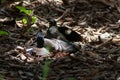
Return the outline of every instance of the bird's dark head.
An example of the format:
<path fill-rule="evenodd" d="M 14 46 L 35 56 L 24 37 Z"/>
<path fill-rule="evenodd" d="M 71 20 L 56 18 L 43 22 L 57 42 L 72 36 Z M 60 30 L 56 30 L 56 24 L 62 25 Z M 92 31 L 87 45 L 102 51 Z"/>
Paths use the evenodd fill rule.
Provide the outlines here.
<path fill-rule="evenodd" d="M 57 24 L 55 20 L 53 19 L 48 19 L 49 27 L 52 26 L 56 26 Z"/>
<path fill-rule="evenodd" d="M 39 30 L 37 34 L 37 41 L 36 39 L 37 43 L 37 47 L 39 48 L 42 48 L 44 45 L 44 37 L 42 33 L 42 30 Z"/>

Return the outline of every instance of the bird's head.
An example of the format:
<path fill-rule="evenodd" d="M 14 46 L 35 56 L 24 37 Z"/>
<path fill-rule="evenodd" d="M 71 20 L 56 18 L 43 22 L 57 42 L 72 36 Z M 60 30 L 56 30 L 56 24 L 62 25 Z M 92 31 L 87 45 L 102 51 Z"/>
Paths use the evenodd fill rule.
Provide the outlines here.
<path fill-rule="evenodd" d="M 52 26 L 56 26 L 57 24 L 55 20 L 53 19 L 48 19 L 49 27 Z"/>
<path fill-rule="evenodd" d="M 39 48 L 42 48 L 44 45 L 44 37 L 42 33 L 42 30 L 39 30 L 37 34 L 37 41 L 36 39 L 37 43 L 37 47 Z"/>

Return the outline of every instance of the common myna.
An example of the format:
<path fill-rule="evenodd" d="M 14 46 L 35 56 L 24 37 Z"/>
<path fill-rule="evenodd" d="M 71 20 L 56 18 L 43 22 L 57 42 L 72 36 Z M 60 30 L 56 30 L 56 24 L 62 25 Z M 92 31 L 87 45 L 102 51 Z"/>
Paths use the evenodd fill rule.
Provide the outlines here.
<path fill-rule="evenodd" d="M 46 36 L 48 38 L 61 38 L 59 39 L 71 42 L 82 41 L 83 37 L 82 39 L 82 36 L 81 36 L 76 32 L 71 29 L 68 28 L 64 26 L 62 27 L 58 27 L 56 21 L 54 19 L 50 19 L 48 20 L 49 24 L 49 27 L 47 31 Z"/>

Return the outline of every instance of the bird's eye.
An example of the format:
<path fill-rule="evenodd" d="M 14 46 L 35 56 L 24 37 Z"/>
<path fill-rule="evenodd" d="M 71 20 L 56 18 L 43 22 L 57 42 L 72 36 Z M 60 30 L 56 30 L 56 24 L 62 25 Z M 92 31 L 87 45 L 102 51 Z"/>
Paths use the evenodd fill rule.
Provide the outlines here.
<path fill-rule="evenodd" d="M 70 35 L 72 31 L 69 29 L 64 32 L 69 35 L 69 33 Z"/>

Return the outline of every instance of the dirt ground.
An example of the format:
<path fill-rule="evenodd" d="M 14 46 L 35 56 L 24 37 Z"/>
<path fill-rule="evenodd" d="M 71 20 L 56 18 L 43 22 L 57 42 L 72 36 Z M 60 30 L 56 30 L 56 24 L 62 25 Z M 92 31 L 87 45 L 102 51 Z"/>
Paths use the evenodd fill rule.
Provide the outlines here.
<path fill-rule="evenodd" d="M 66 0 L 34 0 L 32 1 L 28 0 L 24 1 L 14 0 L 12 1 L 6 0 L 6 2 L 1 3 L 0 8 L 0 30 L 8 31 L 9 35 L 3 36 L 0 35 L 0 80 L 120 80 L 120 1 L 114 0 L 70 0 L 66 2 Z M 51 54 L 55 54 L 49 57 L 51 62 L 49 66 L 50 71 L 49 69 L 46 79 L 42 79 L 44 74 L 43 71 L 45 63 L 48 58 L 43 58 L 41 57 L 39 58 L 35 56 L 34 55 L 29 57 L 24 51 L 16 50 L 17 45 L 18 46 L 23 46 L 21 47 L 26 48 L 30 47 L 32 41 L 33 42 L 34 41 L 36 33 L 37 32 L 39 28 L 43 30 L 44 34 L 47 28 L 46 21 L 48 18 L 52 18 L 56 20 L 58 24 L 58 26 L 64 25 L 80 34 L 83 38 L 83 42 L 76 42 L 80 47 L 78 52 L 70 54 L 62 52 L 56 51 L 51 52 Z M 19 5 L 20 6 L 24 6 L 28 9 L 32 9 L 34 11 L 32 15 L 34 15 L 38 18 L 34 25 L 28 23 L 27 26 L 23 26 L 17 19 L 20 19 L 26 15 L 21 14 L 15 7 Z M 18 3 L 15 2 L 18 1 Z"/>

